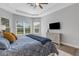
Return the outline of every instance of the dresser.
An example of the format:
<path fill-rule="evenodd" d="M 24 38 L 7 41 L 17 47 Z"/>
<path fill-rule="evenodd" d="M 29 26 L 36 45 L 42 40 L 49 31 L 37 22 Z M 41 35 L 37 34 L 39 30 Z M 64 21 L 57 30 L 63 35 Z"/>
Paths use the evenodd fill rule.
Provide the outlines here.
<path fill-rule="evenodd" d="M 61 39 L 61 34 L 59 33 L 51 32 L 47 32 L 47 38 L 51 39 L 52 41 L 53 42 L 59 45 L 60 45 Z"/>

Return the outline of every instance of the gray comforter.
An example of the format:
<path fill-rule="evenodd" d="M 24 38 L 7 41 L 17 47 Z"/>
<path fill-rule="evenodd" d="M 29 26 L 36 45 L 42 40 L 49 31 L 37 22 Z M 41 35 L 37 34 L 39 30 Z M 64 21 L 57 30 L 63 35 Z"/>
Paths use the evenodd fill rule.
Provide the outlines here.
<path fill-rule="evenodd" d="M 0 56 L 46 56 L 50 54 L 50 53 L 54 53 L 58 54 L 58 52 L 55 47 L 53 43 L 51 42 L 47 42 L 46 44 L 42 45 L 41 42 L 35 40 L 31 38 L 26 36 L 21 36 L 23 37 L 19 37 L 16 41 L 17 42 L 15 42 L 12 44 L 11 44 L 10 48 L 6 49 L 8 50 L 0 50 Z"/>

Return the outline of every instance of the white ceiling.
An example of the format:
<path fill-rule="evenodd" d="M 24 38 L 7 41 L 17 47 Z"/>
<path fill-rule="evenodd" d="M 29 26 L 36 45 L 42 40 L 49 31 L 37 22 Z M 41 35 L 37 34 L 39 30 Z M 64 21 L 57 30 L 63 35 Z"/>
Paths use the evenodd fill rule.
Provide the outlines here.
<path fill-rule="evenodd" d="M 26 3 L 0 3 L 0 8 L 1 8 L 7 11 L 12 13 L 21 15 L 25 16 L 34 17 L 41 17 L 49 14 L 61 9 L 66 7 L 72 5 L 71 3 L 48 3 L 47 5 L 43 5 L 43 7 L 45 8 L 41 9 L 38 7 L 34 8 L 29 5 Z"/>

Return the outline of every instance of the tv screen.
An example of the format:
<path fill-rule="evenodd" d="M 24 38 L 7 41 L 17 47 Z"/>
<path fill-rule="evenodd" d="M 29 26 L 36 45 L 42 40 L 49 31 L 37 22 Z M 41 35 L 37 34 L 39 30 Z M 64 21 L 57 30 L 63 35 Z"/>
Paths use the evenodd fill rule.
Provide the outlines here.
<path fill-rule="evenodd" d="M 55 22 L 57 23 L 50 23 L 49 25 L 49 29 L 60 29 L 60 22 Z"/>

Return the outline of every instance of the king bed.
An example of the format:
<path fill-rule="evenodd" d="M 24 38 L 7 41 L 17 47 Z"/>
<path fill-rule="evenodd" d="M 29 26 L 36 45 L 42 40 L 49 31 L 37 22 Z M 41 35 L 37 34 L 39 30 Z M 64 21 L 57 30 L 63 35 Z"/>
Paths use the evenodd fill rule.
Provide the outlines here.
<path fill-rule="evenodd" d="M 39 36 L 33 35 L 24 35 L 26 36 L 17 37 L 17 39 L 14 43 L 10 44 L 9 44 L 8 40 L 7 43 L 3 44 L 3 41 L 1 44 L 1 38 L 0 41 L 0 46 L 3 45 L 4 46 L 5 44 L 5 47 L 2 47 L 6 49 L 4 49 L 0 48 L 0 56 L 47 56 L 52 53 L 55 54 L 59 55 L 58 54 L 58 52 L 54 44 L 53 42 L 52 44 L 52 41 L 50 39 Z M 4 39 L 4 42 L 6 42 L 6 39 Z M 3 38 L 2 37 L 2 39 L 3 39 Z"/>

